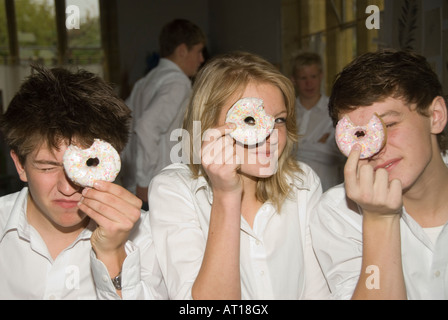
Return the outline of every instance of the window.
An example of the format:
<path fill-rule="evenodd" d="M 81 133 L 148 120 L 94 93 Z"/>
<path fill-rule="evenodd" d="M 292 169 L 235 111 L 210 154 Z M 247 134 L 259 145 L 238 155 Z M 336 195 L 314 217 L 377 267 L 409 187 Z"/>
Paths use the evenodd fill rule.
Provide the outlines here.
<path fill-rule="evenodd" d="M 384 0 L 282 0 L 283 7 L 284 27 L 283 34 L 288 43 L 283 45 L 285 50 L 284 59 L 284 72 L 290 73 L 289 59 L 299 51 L 312 51 L 320 54 L 323 60 L 326 80 L 323 84 L 323 90 L 329 94 L 335 75 L 347 64 L 360 54 L 371 51 L 376 51 L 379 47 L 379 30 L 367 29 L 366 24 L 367 15 L 366 10 L 369 5 L 376 5 L 382 14 L 384 7 Z M 297 20 L 297 24 L 292 23 Z"/>
<path fill-rule="evenodd" d="M 102 64 L 103 54 L 101 46 L 101 40 L 99 8 L 98 0 L 93 1 L 89 0 L 66 0 L 67 11 L 72 5 L 79 9 L 79 28 L 69 28 L 67 31 L 67 59 L 70 64 L 83 65 Z M 70 19 L 70 15 L 75 14 L 71 12 L 67 13 L 67 17 L 65 18 Z"/>
<path fill-rule="evenodd" d="M 14 0 L 15 13 L 15 17 L 17 32 L 17 37 L 19 52 L 19 60 L 21 64 L 28 64 L 32 61 L 37 61 L 42 64 L 49 65 L 53 65 L 57 63 L 57 33 L 55 19 L 55 9 L 53 0 Z"/>
<path fill-rule="evenodd" d="M 117 82 L 120 72 L 117 54 L 107 58 L 107 52 L 115 52 L 118 41 L 116 37 L 108 35 L 106 40 L 102 39 L 101 29 L 108 30 L 116 24 L 115 16 L 116 2 L 111 0 L 0 0 L 0 105 L 7 106 L 23 80 L 30 73 L 29 62 L 37 62 L 50 67 L 59 66 L 78 66 L 105 78 L 109 82 Z M 100 20 L 100 11 L 105 14 Z"/>

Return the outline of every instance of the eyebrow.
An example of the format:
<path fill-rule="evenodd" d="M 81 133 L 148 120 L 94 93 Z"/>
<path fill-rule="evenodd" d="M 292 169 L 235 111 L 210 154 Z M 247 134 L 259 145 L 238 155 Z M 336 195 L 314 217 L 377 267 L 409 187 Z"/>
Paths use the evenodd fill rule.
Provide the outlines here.
<path fill-rule="evenodd" d="M 279 115 L 286 114 L 287 116 L 287 110 L 284 110 L 280 112 L 275 115 L 274 116 L 274 117 L 278 117 Z"/>
<path fill-rule="evenodd" d="M 401 113 L 397 111 L 391 110 L 389 111 L 388 111 L 384 113 L 379 115 L 380 119 L 381 118 L 388 116 L 397 116 L 401 115 Z"/>
<path fill-rule="evenodd" d="M 32 162 L 36 165 L 46 165 L 59 166 L 63 166 L 63 164 L 59 162 L 48 160 L 35 160 Z"/>

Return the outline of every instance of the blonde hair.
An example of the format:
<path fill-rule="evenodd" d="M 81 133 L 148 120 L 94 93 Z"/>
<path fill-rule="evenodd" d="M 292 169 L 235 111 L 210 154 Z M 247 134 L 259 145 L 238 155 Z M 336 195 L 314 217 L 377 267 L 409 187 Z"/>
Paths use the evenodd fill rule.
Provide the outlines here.
<path fill-rule="evenodd" d="M 249 82 L 266 83 L 273 85 L 279 88 L 283 94 L 287 111 L 286 123 L 287 135 L 287 141 L 283 152 L 279 159 L 278 170 L 273 176 L 266 178 L 260 178 L 257 183 L 256 197 L 261 202 L 271 201 L 279 210 L 283 202 L 289 195 L 291 190 L 290 179 L 302 171 L 301 170 L 293 155 L 297 146 L 298 139 L 295 116 L 295 95 L 293 86 L 290 80 L 282 74 L 273 65 L 257 55 L 245 52 L 235 52 L 218 56 L 209 61 L 198 74 L 194 84 L 192 96 L 184 118 L 183 128 L 190 134 L 190 139 L 184 147 L 190 148 L 189 166 L 195 179 L 201 176 L 208 178 L 201 164 L 195 163 L 194 158 L 199 156 L 194 154 L 193 145 L 202 145 L 202 137 L 205 131 L 216 126 L 222 107 L 233 97 L 238 97 L 235 102 L 240 98 Z M 193 136 L 194 121 L 200 121 L 201 127 L 201 135 Z"/>

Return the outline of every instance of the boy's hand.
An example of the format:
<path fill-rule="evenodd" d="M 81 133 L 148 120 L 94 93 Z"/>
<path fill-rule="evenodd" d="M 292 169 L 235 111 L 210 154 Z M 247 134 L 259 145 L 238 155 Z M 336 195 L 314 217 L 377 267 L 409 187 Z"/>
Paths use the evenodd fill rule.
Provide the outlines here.
<path fill-rule="evenodd" d="M 139 220 L 142 201 L 121 186 L 105 181 L 96 181 L 93 188 L 85 188 L 82 193 L 83 195 L 78 207 L 99 225 L 93 233 L 91 237 L 91 243 L 98 259 L 104 263 L 108 269 L 111 276 L 116 276 L 121 270 L 122 263 L 126 257 L 124 246 L 135 223 Z"/>
<path fill-rule="evenodd" d="M 362 208 L 364 213 L 374 213 L 381 216 L 388 215 L 395 215 L 400 213 L 403 205 L 401 180 L 395 179 L 389 182 L 389 175 L 386 169 L 379 169 L 375 171 L 372 165 L 360 163 L 359 159 L 361 151 L 361 147 L 355 144 L 347 160 L 344 171 L 345 181 L 345 185 L 347 197 L 356 202 Z"/>

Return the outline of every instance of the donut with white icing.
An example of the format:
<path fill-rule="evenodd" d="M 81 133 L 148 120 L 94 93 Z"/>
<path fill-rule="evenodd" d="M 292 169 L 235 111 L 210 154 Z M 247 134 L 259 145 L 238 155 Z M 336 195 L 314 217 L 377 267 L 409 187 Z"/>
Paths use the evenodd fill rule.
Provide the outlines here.
<path fill-rule="evenodd" d="M 347 115 L 342 118 L 337 124 L 335 132 L 336 143 L 343 154 L 348 157 L 354 145 L 358 144 L 362 147 L 360 159 L 367 159 L 378 153 L 385 145 L 387 137 L 385 125 L 381 118 L 375 113 L 372 117 L 367 125 L 363 126 L 355 126 Z"/>
<path fill-rule="evenodd" d="M 275 124 L 275 120 L 273 116 L 266 114 L 264 108 L 262 99 L 247 97 L 237 101 L 228 112 L 226 118 L 226 122 L 232 123 L 236 124 L 236 129 L 231 132 L 230 136 L 237 141 L 243 144 L 250 146 L 261 143 L 272 133 Z"/>
<path fill-rule="evenodd" d="M 75 183 L 83 187 L 92 187 L 96 180 L 100 180 L 112 182 L 117 176 L 121 168 L 121 161 L 118 152 L 114 149 L 112 145 L 107 142 L 97 139 L 95 139 L 91 147 L 85 150 L 74 145 L 69 145 L 63 156 L 63 166 L 68 177 Z"/>

